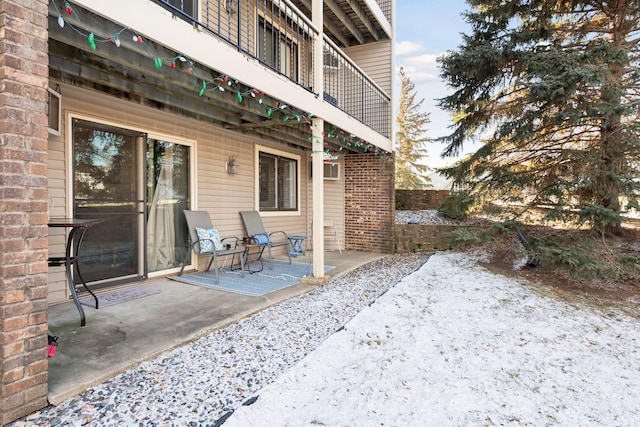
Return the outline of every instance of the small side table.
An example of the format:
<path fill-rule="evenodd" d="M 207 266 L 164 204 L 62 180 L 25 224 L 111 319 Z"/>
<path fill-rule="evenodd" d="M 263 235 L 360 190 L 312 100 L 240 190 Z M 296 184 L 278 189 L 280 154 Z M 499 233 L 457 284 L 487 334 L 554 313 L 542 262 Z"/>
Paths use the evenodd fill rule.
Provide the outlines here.
<path fill-rule="evenodd" d="M 305 251 L 302 246 L 305 239 L 307 239 L 307 236 L 299 235 L 292 235 L 287 237 L 291 243 L 292 249 L 289 253 L 290 256 L 298 257 L 296 256 L 300 255 L 305 255 Z"/>

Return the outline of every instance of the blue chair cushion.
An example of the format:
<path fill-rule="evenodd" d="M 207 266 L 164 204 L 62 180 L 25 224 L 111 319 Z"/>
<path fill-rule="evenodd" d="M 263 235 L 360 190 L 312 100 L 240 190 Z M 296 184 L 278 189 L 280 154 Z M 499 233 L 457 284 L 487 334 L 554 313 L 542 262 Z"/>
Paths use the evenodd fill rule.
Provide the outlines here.
<path fill-rule="evenodd" d="M 217 228 L 200 228 L 196 227 L 196 233 L 200 242 L 199 247 L 200 249 L 200 253 L 212 253 L 214 248 L 218 251 L 223 249 L 220 236 Z"/>
<path fill-rule="evenodd" d="M 255 242 L 260 245 L 265 245 L 269 243 L 269 237 L 265 234 L 255 234 L 252 236 Z"/>

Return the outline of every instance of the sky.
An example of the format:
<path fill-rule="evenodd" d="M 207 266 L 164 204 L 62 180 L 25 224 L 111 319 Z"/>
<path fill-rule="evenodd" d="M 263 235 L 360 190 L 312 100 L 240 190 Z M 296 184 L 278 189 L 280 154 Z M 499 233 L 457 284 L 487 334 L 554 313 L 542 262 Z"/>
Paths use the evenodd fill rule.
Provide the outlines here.
<path fill-rule="evenodd" d="M 451 133 L 448 127 L 451 123 L 449 114 L 436 106 L 438 98 L 442 98 L 452 92 L 440 78 L 436 62 L 436 58 L 448 50 L 456 50 L 462 40 L 461 33 L 469 33 L 469 28 L 461 14 L 468 8 L 464 0 L 396 0 L 396 76 L 401 65 L 405 71 L 415 85 L 418 100 L 424 98 L 423 111 L 429 113 L 431 122 L 427 126 L 426 137 L 435 138 Z M 454 162 L 450 159 L 444 160 L 439 157 L 445 145 L 435 143 L 428 143 L 429 156 L 424 162 L 431 167 L 442 166 Z M 399 96 L 399 87 L 396 87 L 395 94 Z M 464 147 L 466 152 L 473 147 Z M 396 109 L 398 104 L 396 99 Z"/>
<path fill-rule="evenodd" d="M 515 426 L 625 426 L 638 425 L 640 414 L 640 370 L 637 363 L 640 345 L 637 335 L 638 320 L 613 308 L 599 308 L 586 299 L 563 301 L 540 288 L 489 272 L 477 264 L 480 259 L 464 253 L 440 252 L 432 256 L 422 268 L 406 277 L 273 383 L 261 390 L 255 404 L 239 407 L 223 427 L 280 426 L 475 426 L 484 425 Z"/>

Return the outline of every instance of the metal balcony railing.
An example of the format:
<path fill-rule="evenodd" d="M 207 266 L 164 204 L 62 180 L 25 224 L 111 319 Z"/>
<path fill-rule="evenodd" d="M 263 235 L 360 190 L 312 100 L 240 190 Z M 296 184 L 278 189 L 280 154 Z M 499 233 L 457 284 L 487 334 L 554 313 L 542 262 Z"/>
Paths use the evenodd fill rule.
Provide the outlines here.
<path fill-rule="evenodd" d="M 389 22 L 391 22 L 392 2 L 391 0 L 376 0 L 376 2 L 385 16 Z"/>
<path fill-rule="evenodd" d="M 323 46 L 324 78 L 324 99 L 385 136 L 390 138 L 391 130 L 391 103 L 388 95 L 371 80 L 339 49 L 325 36 Z"/>
<path fill-rule="evenodd" d="M 308 90 L 314 92 L 314 61 L 313 44 L 315 39 L 320 36 L 308 18 L 301 13 L 289 0 L 152 0 L 156 3 L 170 10 L 178 16 L 194 24 L 259 61 L 266 66 Z M 391 122 L 390 118 L 391 104 L 390 98 L 338 48 L 328 38 L 324 36 L 324 99 L 385 136 L 390 137 Z"/>

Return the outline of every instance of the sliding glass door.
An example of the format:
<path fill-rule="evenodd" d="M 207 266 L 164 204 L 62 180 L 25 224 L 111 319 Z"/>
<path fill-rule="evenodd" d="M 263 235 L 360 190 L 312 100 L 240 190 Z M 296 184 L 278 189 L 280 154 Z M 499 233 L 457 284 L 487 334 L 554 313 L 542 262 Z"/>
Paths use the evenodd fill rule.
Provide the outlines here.
<path fill-rule="evenodd" d="M 80 266 L 83 277 L 88 284 L 112 284 L 141 279 L 149 273 L 178 268 L 184 256 L 187 244 L 186 225 L 182 211 L 190 207 L 190 147 L 168 141 L 150 138 L 143 133 L 76 119 L 73 122 L 73 215 L 78 218 L 99 218 L 104 221 L 88 230 L 79 251 Z"/>
<path fill-rule="evenodd" d="M 73 157 L 74 163 L 73 212 L 75 218 L 102 218 L 102 223 L 88 229 L 79 252 L 82 275 L 86 282 L 98 282 L 118 280 L 134 280 L 144 276 L 143 261 L 140 250 L 143 239 L 144 200 L 143 183 L 144 175 L 140 167 L 143 154 L 144 134 L 76 119 L 73 123 Z"/>
<path fill-rule="evenodd" d="M 148 139 L 147 146 L 147 257 L 148 272 L 154 272 L 179 267 L 182 260 L 184 259 L 188 236 L 183 211 L 190 207 L 190 152 L 188 146 L 156 139 Z"/>

